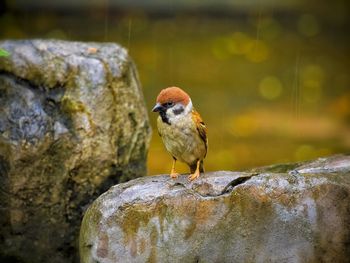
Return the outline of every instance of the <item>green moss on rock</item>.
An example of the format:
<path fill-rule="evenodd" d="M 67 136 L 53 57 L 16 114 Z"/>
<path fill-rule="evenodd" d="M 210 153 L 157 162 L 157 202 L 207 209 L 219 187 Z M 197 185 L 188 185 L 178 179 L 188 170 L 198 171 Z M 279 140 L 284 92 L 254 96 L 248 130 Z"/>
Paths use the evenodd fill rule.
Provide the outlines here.
<path fill-rule="evenodd" d="M 174 180 L 166 176 L 146 177 L 115 186 L 97 199 L 89 212 L 84 218 L 83 233 L 88 227 L 91 235 L 85 236 L 80 240 L 81 245 L 87 239 L 93 242 L 91 248 L 83 251 L 82 263 L 93 262 L 171 262 L 176 261 L 183 262 L 284 262 L 286 258 L 291 261 L 297 261 L 301 258 L 308 262 L 345 262 L 350 255 L 347 249 L 350 233 L 350 184 L 349 180 L 350 156 L 337 156 L 323 160 L 320 168 L 318 160 L 288 166 L 283 174 L 279 168 L 278 173 L 265 171 L 257 174 L 228 172 L 223 171 L 206 173 L 193 183 L 188 183 L 186 174 Z M 108 239 L 107 251 L 99 256 L 97 246 Z M 99 222 L 88 220 L 95 213 L 101 213 L 102 217 Z M 322 166 L 322 173 L 309 173 L 311 168 L 315 171 L 320 171 Z M 289 169 L 293 169 L 294 173 L 289 173 Z M 331 171 L 327 173 L 326 168 Z"/>
<path fill-rule="evenodd" d="M 0 193 L 0 198 L 5 216 L 1 219 L 0 260 L 2 256 L 16 256 L 22 262 L 39 262 L 66 263 L 78 261 L 76 244 L 82 215 L 87 206 L 98 196 L 114 184 L 144 175 L 146 171 L 146 156 L 151 132 L 147 117 L 147 113 L 135 67 L 125 49 L 114 43 L 88 43 L 51 40 L 23 40 L 19 41 L 0 41 L 0 47 L 10 51 L 11 56 L 0 60 L 0 104 L 4 113 L 0 116 L 0 183 L 3 189 Z M 91 48 L 97 51 L 91 53 Z"/>

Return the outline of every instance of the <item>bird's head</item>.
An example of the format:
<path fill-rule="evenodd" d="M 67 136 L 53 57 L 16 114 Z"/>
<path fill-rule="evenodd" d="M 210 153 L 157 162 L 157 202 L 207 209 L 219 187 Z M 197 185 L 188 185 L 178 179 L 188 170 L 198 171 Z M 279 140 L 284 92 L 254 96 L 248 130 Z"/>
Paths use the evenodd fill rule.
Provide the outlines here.
<path fill-rule="evenodd" d="M 186 115 L 191 112 L 192 108 L 192 104 L 191 100 L 189 96 L 186 92 L 181 89 L 177 87 L 168 87 L 168 88 L 161 90 L 157 98 L 156 104 L 152 110 L 154 112 L 158 112 L 162 118 L 164 122 L 170 124 L 171 120 L 180 118 Z"/>

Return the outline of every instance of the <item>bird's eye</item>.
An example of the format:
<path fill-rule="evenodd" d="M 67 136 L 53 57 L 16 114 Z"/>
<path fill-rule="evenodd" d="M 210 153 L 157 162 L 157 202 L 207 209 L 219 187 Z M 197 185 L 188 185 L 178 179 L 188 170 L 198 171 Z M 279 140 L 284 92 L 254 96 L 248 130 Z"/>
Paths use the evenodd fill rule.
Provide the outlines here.
<path fill-rule="evenodd" d="M 166 102 L 165 105 L 167 107 L 172 107 L 174 104 L 174 102 L 170 101 L 171 102 Z"/>

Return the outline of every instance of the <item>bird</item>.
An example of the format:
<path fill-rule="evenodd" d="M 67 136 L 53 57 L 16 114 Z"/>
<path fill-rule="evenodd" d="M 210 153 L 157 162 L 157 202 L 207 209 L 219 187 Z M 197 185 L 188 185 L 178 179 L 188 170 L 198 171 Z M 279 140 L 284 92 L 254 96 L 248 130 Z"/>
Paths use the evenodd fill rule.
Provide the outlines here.
<path fill-rule="evenodd" d="M 208 148 L 207 128 L 200 115 L 193 106 L 191 98 L 185 91 L 178 87 L 167 87 L 169 88 L 162 89 L 157 97 L 155 105 L 152 110 L 154 112 L 158 112 L 157 124 L 158 132 L 164 144 L 166 149 L 173 157 L 173 162 L 170 174 L 170 177 L 174 179 L 180 175 L 175 170 L 176 160 L 187 164 L 190 169 L 189 181 L 193 181 L 199 177 L 200 173 L 204 173 L 204 166 L 203 161 L 207 154 Z"/>

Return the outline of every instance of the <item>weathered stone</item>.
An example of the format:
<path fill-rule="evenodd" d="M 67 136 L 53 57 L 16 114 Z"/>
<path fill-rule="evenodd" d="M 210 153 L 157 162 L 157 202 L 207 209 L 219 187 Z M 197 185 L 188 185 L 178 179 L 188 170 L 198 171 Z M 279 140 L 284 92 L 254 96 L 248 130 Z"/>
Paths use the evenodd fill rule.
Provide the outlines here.
<path fill-rule="evenodd" d="M 98 262 L 102 263 L 121 262 L 303 262 L 347 262 L 350 257 L 350 156 L 336 156 L 305 163 L 274 166 L 257 169 L 253 172 L 209 172 L 192 183 L 188 182 L 185 175 L 175 180 L 170 179 L 168 175 L 139 178 L 113 187 L 97 199 L 88 209 L 83 220 L 80 233 L 80 248 L 81 262 L 86 263 Z"/>
<path fill-rule="evenodd" d="M 84 43 L 46 40 L 0 41 L 0 47 L 10 52 L 10 57 L 0 59 L 0 196 L 1 204 L 0 259 L 12 259 L 18 262 L 72 262 L 76 254 L 75 246 L 83 211 L 89 203 L 112 185 L 145 174 L 146 156 L 150 135 L 150 129 L 146 110 L 135 67 L 125 49 L 115 44 Z"/>

